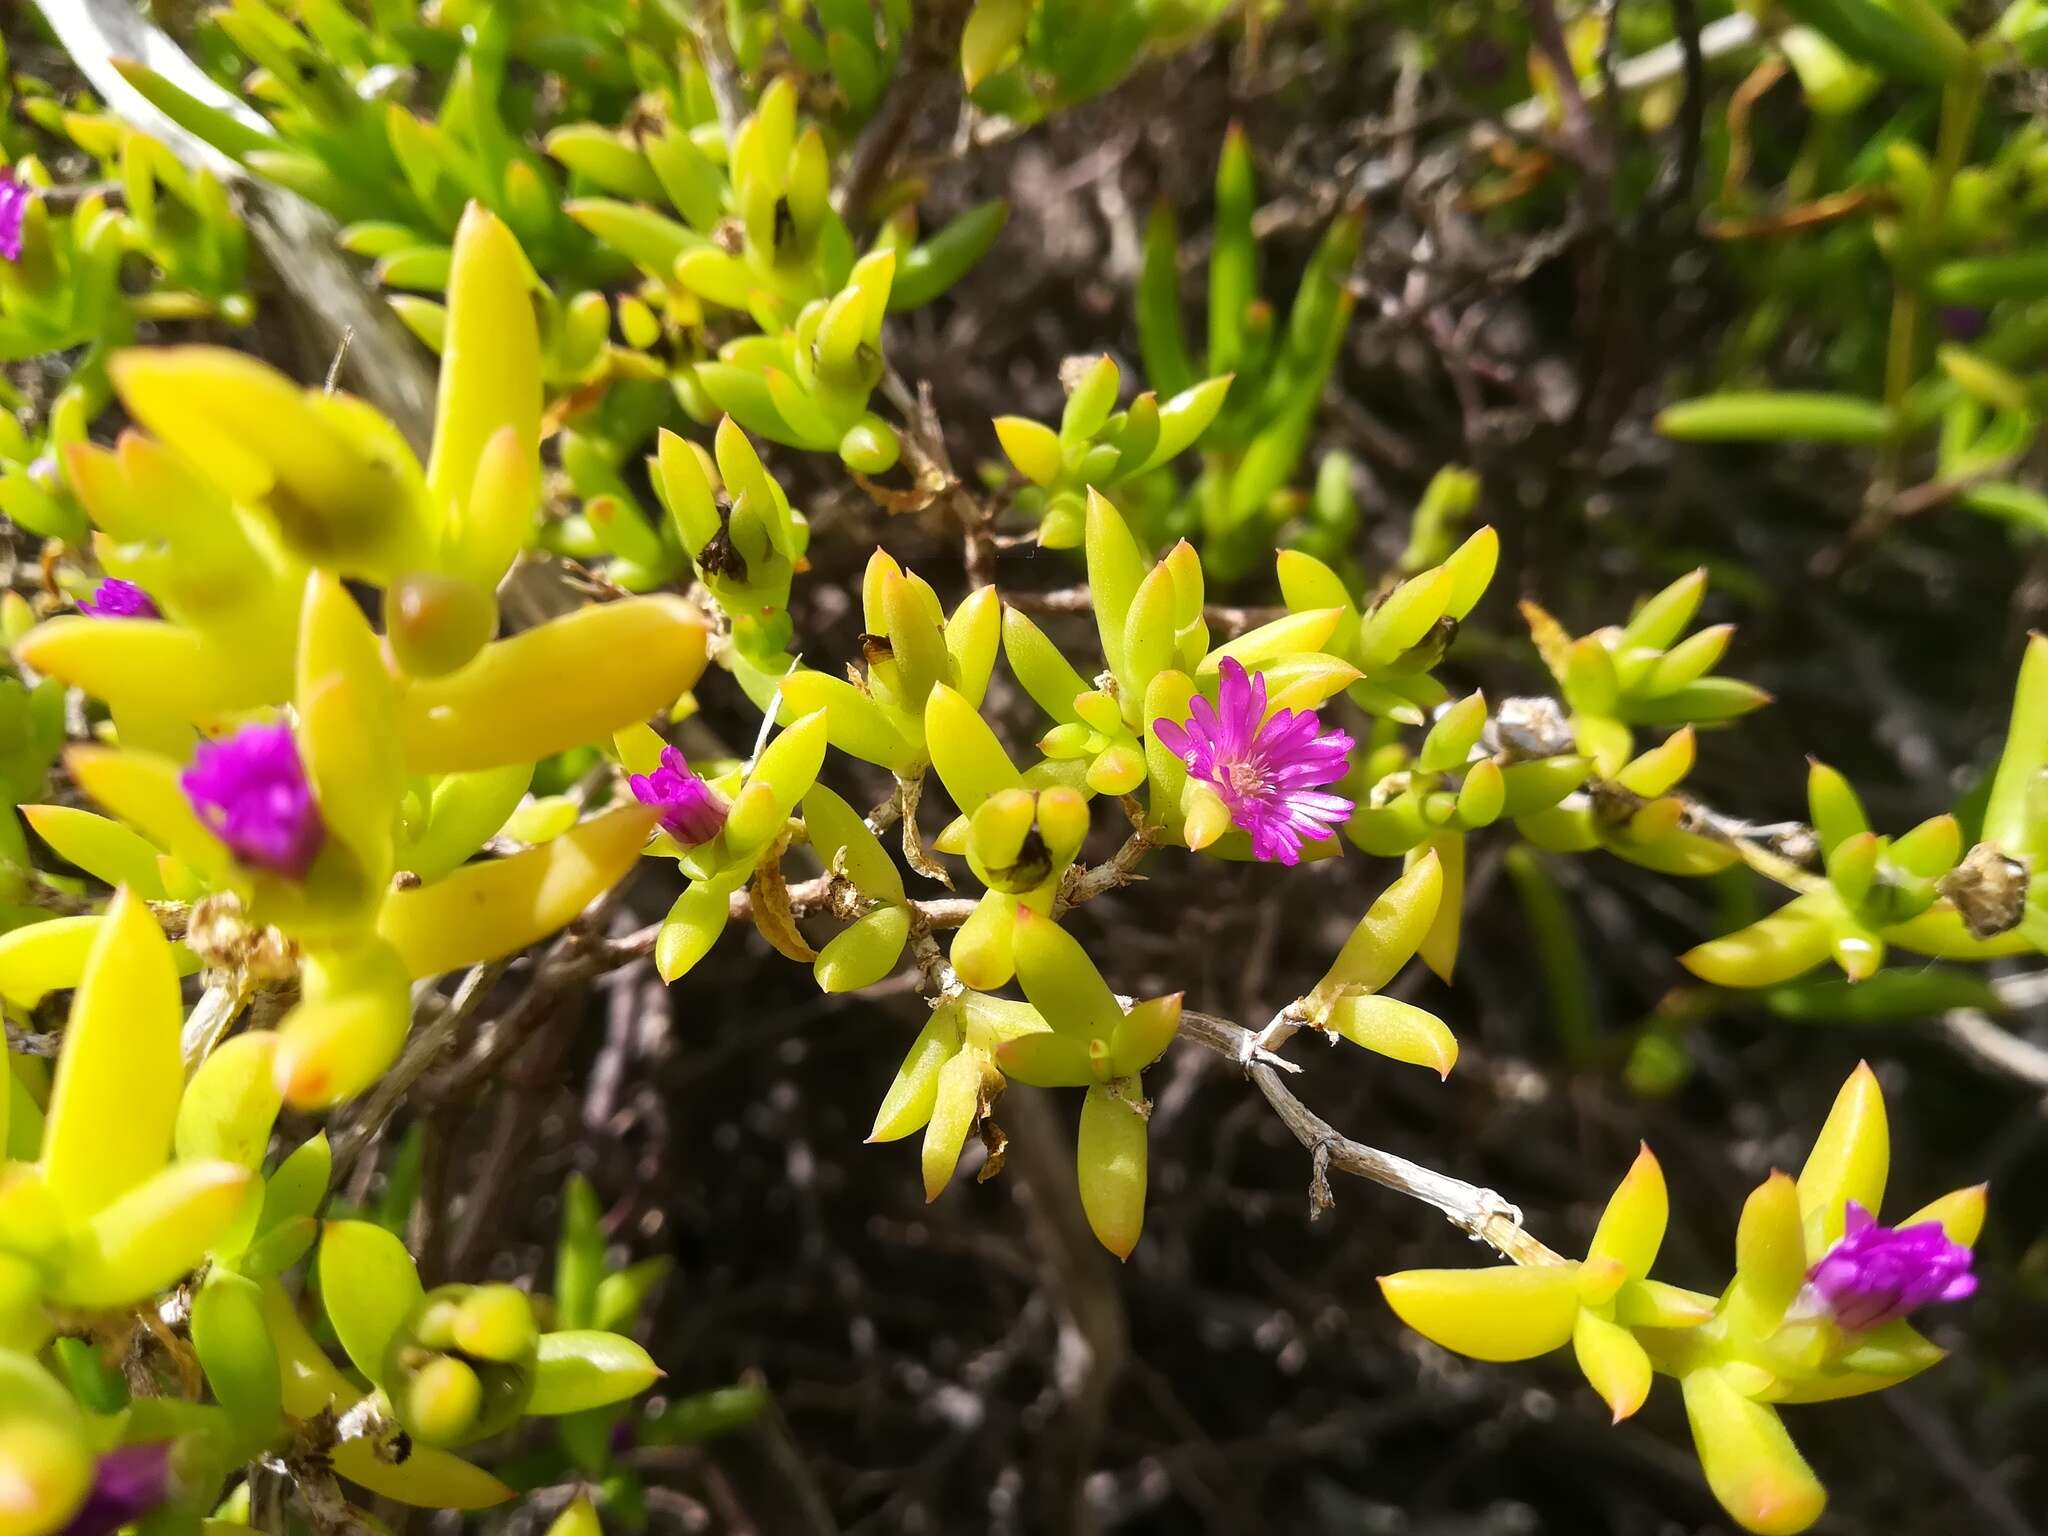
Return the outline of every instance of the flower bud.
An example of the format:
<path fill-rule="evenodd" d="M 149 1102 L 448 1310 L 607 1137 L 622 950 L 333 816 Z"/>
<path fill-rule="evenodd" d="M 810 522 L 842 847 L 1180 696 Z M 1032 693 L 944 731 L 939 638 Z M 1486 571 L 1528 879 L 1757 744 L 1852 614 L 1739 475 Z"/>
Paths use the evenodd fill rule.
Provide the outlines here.
<path fill-rule="evenodd" d="M 440 677 L 466 664 L 495 634 L 499 619 L 494 593 L 477 583 L 434 572 L 417 572 L 399 578 L 388 591 L 386 619 L 392 651 L 405 671 L 416 677 Z"/>
<path fill-rule="evenodd" d="M 538 1338 L 529 1298 L 512 1287 L 449 1285 L 428 1292 L 416 1302 L 388 1344 L 381 1378 L 402 1425 L 426 1444 L 444 1446 L 489 1436 L 509 1427 L 525 1409 L 533 1389 Z"/>

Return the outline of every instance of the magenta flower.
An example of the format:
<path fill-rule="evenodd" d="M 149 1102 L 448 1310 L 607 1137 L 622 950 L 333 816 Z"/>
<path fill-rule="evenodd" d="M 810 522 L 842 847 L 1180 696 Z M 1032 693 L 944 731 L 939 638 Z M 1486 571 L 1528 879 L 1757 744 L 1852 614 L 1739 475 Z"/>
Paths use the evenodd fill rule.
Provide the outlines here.
<path fill-rule="evenodd" d="M 1353 813 L 1353 801 L 1320 790 L 1342 778 L 1348 769 L 1353 738 L 1338 729 L 1325 732 L 1315 711 L 1280 710 L 1266 720 L 1267 691 L 1264 676 L 1251 676 L 1234 658 L 1222 660 L 1217 705 L 1197 696 L 1185 724 L 1158 718 L 1151 725 L 1157 740 L 1186 764 L 1190 775 L 1213 786 L 1237 826 L 1249 833 L 1255 857 L 1294 866 L 1305 842 L 1325 839 Z"/>
<path fill-rule="evenodd" d="M 242 863 L 293 879 L 303 879 L 322 846 L 327 834 L 290 729 L 283 725 L 254 725 L 218 742 L 201 743 L 191 766 L 182 773 L 180 784 L 197 814 Z"/>
<path fill-rule="evenodd" d="M 117 1447 L 97 1459 L 93 1484 L 79 1509 L 61 1531 L 60 1536 L 110 1536 L 164 1505 L 171 1498 L 170 1442 Z"/>
<path fill-rule="evenodd" d="M 142 588 L 130 582 L 116 578 L 107 578 L 99 584 L 92 597 L 80 600 L 78 606 L 82 612 L 101 618 L 140 619 L 155 619 L 161 616 L 156 604 Z"/>
<path fill-rule="evenodd" d="M 1976 1291 L 1971 1250 L 1948 1239 L 1939 1222 L 1927 1221 L 1896 1229 L 1879 1226 L 1869 1211 L 1854 1201 L 1847 1204 L 1844 1236 L 1810 1269 L 1804 1300 L 1825 1313 L 1847 1332 L 1861 1332 L 1900 1318 L 1926 1304 L 1962 1300 Z"/>
<path fill-rule="evenodd" d="M 0 167 L 0 257 L 12 262 L 20 258 L 22 251 L 22 232 L 25 212 L 31 196 L 31 189 L 16 179 L 10 171 Z"/>
<path fill-rule="evenodd" d="M 633 795 L 639 802 L 662 809 L 660 827 L 679 843 L 689 848 L 708 841 L 722 830 L 729 809 L 724 800 L 690 769 L 685 756 L 672 745 L 661 750 L 658 769 L 651 775 L 632 775 L 629 782 Z"/>

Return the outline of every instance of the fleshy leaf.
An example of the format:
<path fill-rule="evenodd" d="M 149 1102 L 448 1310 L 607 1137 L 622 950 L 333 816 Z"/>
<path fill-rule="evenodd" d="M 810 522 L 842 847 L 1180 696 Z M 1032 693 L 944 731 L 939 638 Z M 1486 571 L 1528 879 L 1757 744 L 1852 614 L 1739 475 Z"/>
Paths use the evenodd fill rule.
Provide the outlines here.
<path fill-rule="evenodd" d="M 941 684 L 932 688 L 924 708 L 926 743 L 936 772 L 960 811 L 971 814 L 993 793 L 1018 785 L 1022 779 L 992 730 L 962 694 Z"/>
<path fill-rule="evenodd" d="M 1050 918 L 1022 906 L 1017 913 L 1014 955 L 1018 979 L 1031 1003 L 1057 1031 L 1108 1040 L 1125 1017 L 1121 1006 L 1082 946 Z"/>
<path fill-rule="evenodd" d="M 69 1305 L 91 1308 L 120 1308 L 153 1296 L 196 1268 L 216 1241 L 232 1227 L 254 1190 L 254 1176 L 245 1168 L 222 1162 L 179 1163 L 162 1169 L 95 1212 L 74 1239 L 57 1280 L 56 1295 Z"/>
<path fill-rule="evenodd" d="M 387 895 L 377 921 L 380 934 L 398 950 L 411 974 L 424 978 L 520 950 L 570 922 L 629 869 L 658 818 L 657 808 L 635 804 L 615 809 L 585 822 L 555 840 L 507 858 L 465 866 L 440 881 Z"/>
<path fill-rule="evenodd" d="M 1631 1279 L 1645 1278 L 1662 1243 L 1668 1217 L 1668 1195 L 1660 1163 L 1644 1144 L 1629 1171 L 1608 1201 L 1588 1250 L 1588 1258 L 1614 1260 Z"/>
<path fill-rule="evenodd" d="M 1368 994 L 1341 997 L 1329 1008 L 1324 1027 L 1341 1037 L 1391 1059 L 1426 1067 L 1447 1078 L 1458 1057 L 1458 1043 L 1449 1028 L 1434 1014 L 1400 1000 Z"/>
<path fill-rule="evenodd" d="M 542 1334 L 538 1346 L 532 1395 L 524 1410 L 528 1414 L 553 1416 L 603 1407 L 633 1397 L 660 1379 L 663 1374 L 642 1346 L 616 1333 L 593 1330 L 575 1330 Z"/>
<path fill-rule="evenodd" d="M 923 1128 L 931 1116 L 940 1071 L 959 1049 L 961 1037 L 958 1006 L 949 1002 L 937 1008 L 911 1046 L 885 1096 L 867 1140 L 874 1143 L 901 1139 Z"/>
<path fill-rule="evenodd" d="M 1873 1213 L 1879 1210 L 1888 1174 L 1889 1132 L 1881 1087 L 1867 1063 L 1860 1063 L 1839 1092 L 1798 1179 L 1799 1206 L 1808 1245 L 1815 1257 L 1843 1235 L 1847 1203 L 1854 1201 Z"/>
<path fill-rule="evenodd" d="M 1579 1264 L 1483 1269 L 1414 1270 L 1381 1277 L 1379 1284 L 1390 1306 L 1405 1324 L 1444 1348 L 1476 1359 L 1499 1362 L 1529 1359 L 1560 1348 L 1570 1340 L 1580 1307 Z"/>
<path fill-rule="evenodd" d="M 1681 1377 L 1686 1407 L 1699 1459 L 1715 1497 L 1738 1524 L 1759 1536 L 1789 1536 L 1809 1528 L 1819 1517 L 1827 1500 L 1823 1489 L 1793 1444 L 1775 1410 L 1741 1396 L 1718 1368 L 1703 1368 Z"/>
<path fill-rule="evenodd" d="M 1809 1260 L 1800 1224 L 1798 1190 L 1789 1176 L 1776 1171 L 1745 1200 L 1736 1236 L 1736 1284 L 1741 1307 L 1752 1314 L 1756 1328 L 1765 1333 L 1776 1327 L 1804 1283 Z"/>
<path fill-rule="evenodd" d="M 1128 1259 L 1142 1232 L 1147 1176 L 1147 1121 L 1135 1100 L 1136 1079 L 1125 1079 L 1114 1085 L 1091 1085 L 1083 1104 L 1076 1157 L 1080 1196 L 1087 1219 L 1099 1241 L 1120 1259 Z"/>
<path fill-rule="evenodd" d="M 869 986 L 887 976 L 899 959 L 910 928 L 908 908 L 888 905 L 865 915 L 829 941 L 814 962 L 814 975 L 822 991 L 829 993 L 853 991 Z"/>
<path fill-rule="evenodd" d="M 1312 1014 L 1327 1009 L 1341 996 L 1375 992 L 1387 983 L 1414 954 L 1435 920 L 1443 883 L 1440 862 L 1433 856 L 1425 856 L 1384 890 L 1346 940 L 1334 962 L 1305 1000 Z"/>
<path fill-rule="evenodd" d="M 665 709 L 697 682 L 706 662 L 707 625 L 695 607 L 680 598 L 658 594 L 588 607 L 485 647 L 470 664 L 444 677 L 416 681 L 404 696 L 401 720 L 407 770 L 417 773 L 460 772 L 533 761 L 567 749 L 609 739 L 619 729 Z"/>
<path fill-rule="evenodd" d="M 124 890 L 118 892 L 92 945 L 72 1008 L 48 1108 L 42 1162 L 52 1195 L 74 1219 L 84 1219 L 162 1169 L 171 1149 L 184 1072 L 180 1042 L 182 1016 L 178 980 L 169 945 L 144 902 Z"/>
<path fill-rule="evenodd" d="M 358 1370 L 375 1383 L 383 1381 L 388 1347 L 424 1294 L 417 1268 L 401 1240 L 384 1228 L 367 1221 L 330 1221 L 322 1228 L 318 1262 L 322 1299 L 339 1340 Z"/>
<path fill-rule="evenodd" d="M 1610 1408 L 1615 1424 L 1633 1415 L 1646 1400 L 1652 1381 L 1651 1363 L 1643 1347 L 1628 1330 L 1587 1310 L 1580 1310 L 1574 1325 L 1573 1341 L 1576 1357 L 1582 1373 Z"/>

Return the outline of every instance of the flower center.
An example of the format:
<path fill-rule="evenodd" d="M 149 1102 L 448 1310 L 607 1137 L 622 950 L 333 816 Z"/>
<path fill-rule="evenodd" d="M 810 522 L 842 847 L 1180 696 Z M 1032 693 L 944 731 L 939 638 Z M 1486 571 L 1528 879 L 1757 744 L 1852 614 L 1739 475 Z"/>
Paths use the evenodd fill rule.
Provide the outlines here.
<path fill-rule="evenodd" d="M 1250 762 L 1239 761 L 1230 765 L 1228 769 L 1228 781 L 1231 788 L 1241 794 L 1249 794 L 1263 787 L 1264 777 L 1260 769 Z"/>

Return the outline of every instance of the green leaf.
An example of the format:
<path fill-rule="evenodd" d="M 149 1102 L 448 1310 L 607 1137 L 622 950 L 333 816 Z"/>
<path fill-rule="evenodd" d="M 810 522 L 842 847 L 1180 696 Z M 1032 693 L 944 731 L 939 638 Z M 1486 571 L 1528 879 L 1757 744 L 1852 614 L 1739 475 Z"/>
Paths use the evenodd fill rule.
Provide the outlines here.
<path fill-rule="evenodd" d="M 1022 1035 L 1002 1043 L 997 1052 L 998 1063 L 1009 1078 L 1039 1088 L 1063 1088 L 1086 1087 L 1095 1082 L 1094 1059 L 1089 1043 L 1075 1036 L 1051 1031 Z"/>
<path fill-rule="evenodd" d="M 1668 1196 L 1660 1164 L 1644 1144 L 1630 1170 L 1607 1203 L 1587 1253 L 1589 1259 L 1614 1261 L 1631 1280 L 1645 1278 L 1662 1243 L 1668 1217 Z"/>
<path fill-rule="evenodd" d="M 1177 396 L 1193 384 L 1197 375 L 1189 358 L 1180 305 L 1178 254 L 1178 226 L 1170 204 L 1163 200 L 1156 204 L 1148 219 L 1144 235 L 1143 262 L 1135 303 L 1141 358 L 1147 381 L 1162 394 Z"/>
<path fill-rule="evenodd" d="M 1147 1121 L 1134 1077 L 1109 1085 L 1090 1086 L 1081 1113 L 1076 1159 L 1080 1198 L 1091 1229 L 1103 1246 L 1122 1260 L 1128 1259 L 1142 1232 L 1147 1179 Z"/>
<path fill-rule="evenodd" d="M 620 1402 L 641 1393 L 663 1375 L 647 1352 L 633 1341 L 615 1333 L 573 1329 L 541 1335 L 535 1362 L 532 1395 L 525 1408 L 527 1414 L 549 1416 L 579 1412 Z"/>
<path fill-rule="evenodd" d="M 1722 393 L 1673 404 L 1657 414 L 1656 429 L 1669 437 L 1694 441 L 1805 441 L 1854 444 L 1881 443 L 1895 430 L 1890 411 L 1879 402 L 1842 394 L 1755 391 Z"/>
<path fill-rule="evenodd" d="M 1347 939 L 1330 968 L 1304 1000 L 1312 1015 L 1325 1012 L 1342 997 L 1378 992 L 1414 954 L 1434 921 L 1444 888 L 1440 863 L 1433 855 L 1424 857 L 1383 891 Z"/>
<path fill-rule="evenodd" d="M 233 1228 L 254 1193 L 254 1177 L 247 1169 L 219 1161 L 167 1166 L 92 1213 L 68 1249 L 54 1289 L 55 1298 L 73 1307 L 122 1308 L 152 1297 L 195 1269 L 216 1242 Z"/>
<path fill-rule="evenodd" d="M 254 1170 L 260 1168 L 282 1100 L 274 1076 L 277 1036 L 269 1031 L 252 1031 L 226 1039 L 204 1059 L 186 1087 L 175 1119 L 174 1150 L 181 1161 L 222 1160 Z"/>
<path fill-rule="evenodd" d="M 1074 700 L 1090 688 L 1055 645 L 1030 618 L 1017 609 L 1005 607 L 1002 619 L 1003 649 L 1012 672 L 1035 703 L 1058 723 L 1078 721 Z"/>
<path fill-rule="evenodd" d="M 1085 553 L 1089 584 L 1104 656 L 1112 672 L 1121 672 L 1124 662 L 1123 640 L 1125 619 L 1149 565 L 1122 514 L 1106 498 L 1090 488 L 1086 516 Z"/>
<path fill-rule="evenodd" d="M 1928 278 L 1929 294 L 1941 304 L 1979 306 L 2006 300 L 2026 300 L 2048 295 L 2048 254 L 2033 251 L 2014 255 L 1973 257 L 1940 263 L 1934 267 Z"/>
<path fill-rule="evenodd" d="M 2032 850 L 2040 836 L 2031 831 L 2028 807 L 2048 760 L 2048 636 L 2030 635 L 2018 677 L 2004 746 L 1996 769 L 1984 815 L 1983 839 L 2013 857 Z"/>
<path fill-rule="evenodd" d="M 1438 1345 L 1474 1359 L 1500 1362 L 1530 1359 L 1561 1347 L 1570 1340 L 1580 1307 L 1579 1264 L 1409 1271 L 1381 1277 L 1379 1283 L 1390 1306 L 1406 1325 Z"/>
<path fill-rule="evenodd" d="M 814 975 L 821 990 L 827 993 L 855 991 L 878 982 L 895 968 L 908 936 L 909 910 L 901 906 L 886 906 L 863 916 L 828 942 L 814 964 Z"/>
<path fill-rule="evenodd" d="M 42 1162 L 52 1195 L 74 1220 L 86 1218 L 163 1168 L 170 1150 L 183 1081 L 180 992 L 170 947 L 145 904 L 136 896 L 118 891 L 92 946 L 72 1009 L 48 1107 Z"/>
<path fill-rule="evenodd" d="M 804 796 L 803 809 L 810 846 L 827 870 L 840 869 L 862 894 L 887 904 L 901 904 L 905 895 L 900 870 L 858 812 L 833 790 L 817 783 Z"/>
<path fill-rule="evenodd" d="M 1881 1088 L 1867 1063 L 1859 1063 L 1839 1092 L 1798 1179 L 1798 1205 L 1808 1244 L 1816 1256 L 1843 1235 L 1846 1204 L 1853 1200 L 1874 1214 L 1879 1210 L 1890 1166 L 1888 1122 Z"/>
<path fill-rule="evenodd" d="M 1021 905 L 1017 913 L 1014 953 L 1018 979 L 1028 999 L 1054 1029 L 1086 1038 L 1110 1040 L 1124 1017 L 1123 1009 L 1082 947 L 1053 920 Z"/>
<path fill-rule="evenodd" d="M 1362 1047 L 1395 1060 L 1427 1067 L 1446 1079 L 1458 1057 L 1458 1045 L 1450 1029 L 1438 1017 L 1421 1008 L 1396 999 L 1372 995 L 1341 996 L 1331 1007 L 1324 1026 L 1331 1032 Z"/>
<path fill-rule="evenodd" d="M 1689 1371 L 1680 1378 L 1699 1461 L 1718 1502 L 1744 1529 L 1762 1536 L 1792 1536 L 1817 1521 L 1826 1503 L 1825 1492 L 1795 1447 L 1774 1409 L 1749 1400 L 1736 1390 L 1722 1369 L 1710 1367 Z"/>
<path fill-rule="evenodd" d="M 1766 1335 L 1778 1325 L 1805 1281 L 1808 1261 L 1801 1230 L 1800 1199 L 1793 1179 L 1775 1171 L 1745 1202 L 1738 1225 L 1736 1240 L 1736 1291 L 1729 1308 L 1744 1315 L 1744 1325 Z"/>
<path fill-rule="evenodd" d="M 383 1382 L 389 1347 L 424 1294 L 416 1265 L 400 1239 L 382 1227 L 366 1221 L 329 1221 L 322 1228 L 318 1265 L 322 1300 L 342 1346 L 357 1369 L 374 1382 Z"/>
<path fill-rule="evenodd" d="M 877 1113 L 868 1142 L 883 1142 L 901 1139 L 923 1128 L 931 1115 L 936 1096 L 939 1072 L 958 1050 L 962 1039 L 958 1006 L 947 1002 L 936 1009 L 909 1049 Z"/>
<path fill-rule="evenodd" d="M 259 1285 L 227 1269 L 214 1268 L 193 1298 L 190 1319 L 191 1341 L 213 1395 L 241 1433 L 254 1439 L 267 1439 L 281 1425 L 281 1385 L 277 1353 L 264 1318 Z"/>
<path fill-rule="evenodd" d="M 1256 196 L 1250 152 L 1242 128 L 1233 124 L 1226 136 L 1216 175 L 1214 228 L 1209 265 L 1209 322 L 1207 366 L 1212 373 L 1235 371 L 1244 350 L 1247 312 L 1257 297 L 1257 249 L 1252 226 Z"/>
<path fill-rule="evenodd" d="M 954 285 L 985 256 L 1004 228 L 1009 210 L 1006 202 L 998 198 L 978 205 L 955 217 L 931 237 L 899 256 L 886 307 L 892 313 L 914 309 L 930 303 Z"/>
<path fill-rule="evenodd" d="M 926 742 L 936 772 L 960 811 L 971 814 L 992 794 L 1021 783 L 1020 775 L 985 720 L 957 691 L 942 684 L 932 688 L 924 707 Z"/>
<path fill-rule="evenodd" d="M 78 808 L 56 805 L 24 805 L 20 813 L 57 854 L 110 886 L 128 886 L 146 900 L 162 900 L 165 894 L 157 849 L 140 835 L 120 823 Z"/>

